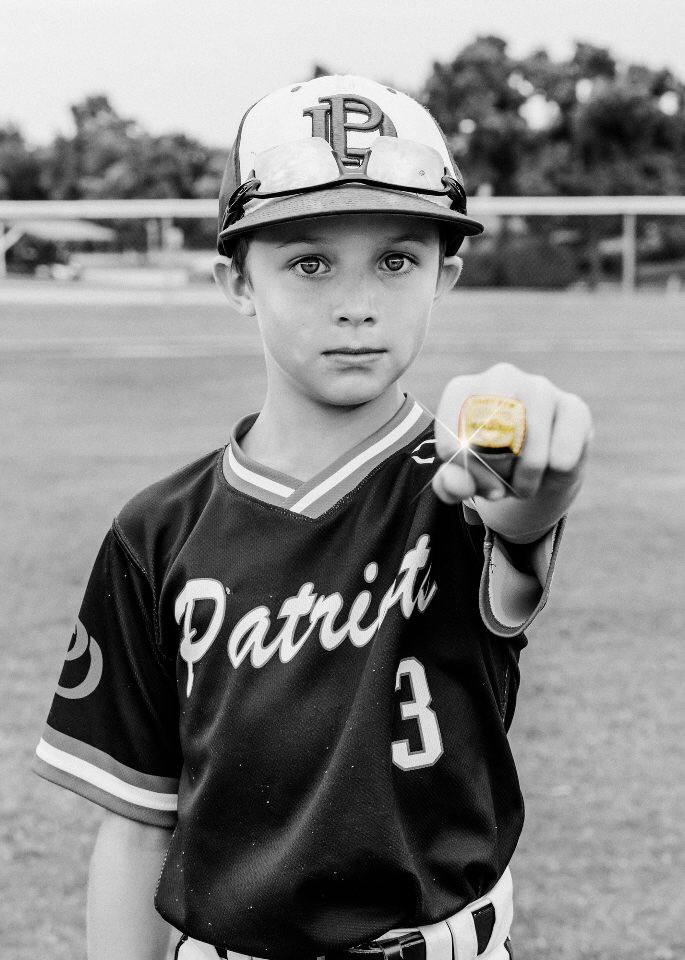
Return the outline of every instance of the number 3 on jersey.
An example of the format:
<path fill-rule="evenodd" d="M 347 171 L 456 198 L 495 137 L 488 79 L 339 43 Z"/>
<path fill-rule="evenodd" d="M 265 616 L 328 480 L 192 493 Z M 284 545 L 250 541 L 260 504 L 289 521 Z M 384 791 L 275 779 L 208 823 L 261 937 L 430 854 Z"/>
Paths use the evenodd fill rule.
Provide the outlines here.
<path fill-rule="evenodd" d="M 422 743 L 422 749 L 411 751 L 408 739 L 392 742 L 392 759 L 394 764 L 404 770 L 410 770 L 433 765 L 443 753 L 443 746 L 439 726 L 435 712 L 430 708 L 431 698 L 424 667 L 417 658 L 411 657 L 402 660 L 398 667 L 395 687 L 396 691 L 400 690 L 402 677 L 407 676 L 411 689 L 411 699 L 400 702 L 402 720 L 416 720 Z"/>

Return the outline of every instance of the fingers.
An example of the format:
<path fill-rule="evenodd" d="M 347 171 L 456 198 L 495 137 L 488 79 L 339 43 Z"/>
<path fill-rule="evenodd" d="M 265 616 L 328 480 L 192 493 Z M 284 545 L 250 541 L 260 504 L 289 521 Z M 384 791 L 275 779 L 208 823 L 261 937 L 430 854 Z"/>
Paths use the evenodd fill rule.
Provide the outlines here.
<path fill-rule="evenodd" d="M 511 481 L 511 486 L 519 496 L 525 499 L 535 496 L 539 488 L 549 463 L 551 439 L 556 407 L 557 395 L 561 392 L 546 378 L 532 375 L 521 391 L 521 397 L 526 407 L 526 434 L 524 444 L 515 464 Z"/>
<path fill-rule="evenodd" d="M 568 393 L 562 393 L 558 401 L 549 455 L 549 469 L 564 473 L 569 473 L 576 469 L 585 455 L 586 449 L 593 436 L 592 418 L 587 404 L 578 396 Z"/>
<path fill-rule="evenodd" d="M 471 497 L 477 492 L 476 482 L 469 472 L 453 462 L 449 462 L 442 465 L 433 478 L 432 487 L 437 497 L 447 504 L 455 504 Z"/>
<path fill-rule="evenodd" d="M 500 474 L 507 479 L 511 472 L 511 457 L 501 455 L 489 456 L 478 453 L 462 443 L 457 434 L 458 414 L 464 399 L 475 391 L 477 378 L 464 376 L 451 381 L 446 388 L 436 416 L 435 433 L 437 453 L 444 463 L 434 479 L 433 488 L 438 497 L 448 503 L 454 503 L 477 494 L 491 499 L 502 498 L 506 492 L 505 486 L 500 482 Z"/>
<path fill-rule="evenodd" d="M 435 493 L 449 503 L 476 495 L 496 500 L 506 494 L 528 499 L 536 496 L 549 473 L 560 481 L 573 472 L 579 473 L 592 435 L 592 422 L 589 408 L 579 397 L 561 390 L 545 377 L 525 373 L 512 365 L 502 363 L 479 375 L 455 377 L 446 387 L 436 416 L 436 446 L 438 455 L 446 462 L 434 479 Z M 489 394 L 520 399 L 526 407 L 526 431 L 524 443 L 509 476 L 506 455 L 498 464 L 497 455 L 480 457 L 476 451 L 466 451 L 457 435 L 457 425 L 460 409 L 465 399 L 474 394 Z"/>

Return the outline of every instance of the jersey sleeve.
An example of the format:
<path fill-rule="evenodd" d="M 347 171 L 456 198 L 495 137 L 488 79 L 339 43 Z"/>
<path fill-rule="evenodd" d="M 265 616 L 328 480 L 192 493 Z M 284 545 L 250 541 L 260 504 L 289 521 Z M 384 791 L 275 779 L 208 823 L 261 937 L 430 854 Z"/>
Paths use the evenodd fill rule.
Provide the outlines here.
<path fill-rule="evenodd" d="M 465 504 L 463 508 L 464 517 L 472 539 L 482 540 L 483 565 L 480 582 L 479 601 L 481 616 L 485 624 L 492 633 L 504 637 L 512 637 L 524 632 L 546 605 L 565 522 L 564 517 L 542 538 L 530 547 L 527 553 L 525 566 L 515 560 L 511 547 L 493 531 L 484 526 L 477 512 Z"/>
<path fill-rule="evenodd" d="M 157 638 L 154 589 L 142 564 L 112 528 L 103 542 L 87 586 L 44 731 L 36 751 L 33 768 L 40 775 L 130 819 L 161 826 L 175 826 L 178 784 L 182 762 L 178 731 L 178 702 L 174 662 L 163 654 Z"/>

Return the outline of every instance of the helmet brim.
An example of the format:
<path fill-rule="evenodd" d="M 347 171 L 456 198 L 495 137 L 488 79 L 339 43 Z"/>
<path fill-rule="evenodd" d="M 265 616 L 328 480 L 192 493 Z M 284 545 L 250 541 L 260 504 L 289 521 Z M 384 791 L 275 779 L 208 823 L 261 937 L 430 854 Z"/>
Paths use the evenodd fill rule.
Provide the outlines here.
<path fill-rule="evenodd" d="M 419 194 L 354 184 L 350 184 L 314 192 L 266 200 L 252 210 L 248 208 L 242 218 L 220 232 L 218 241 L 219 251 L 229 254 L 234 241 L 241 236 L 271 225 L 337 215 L 358 214 L 401 215 L 436 221 L 443 229 L 449 254 L 450 247 L 458 247 L 465 236 L 475 236 L 484 232 L 483 224 L 468 216 L 434 202 Z"/>

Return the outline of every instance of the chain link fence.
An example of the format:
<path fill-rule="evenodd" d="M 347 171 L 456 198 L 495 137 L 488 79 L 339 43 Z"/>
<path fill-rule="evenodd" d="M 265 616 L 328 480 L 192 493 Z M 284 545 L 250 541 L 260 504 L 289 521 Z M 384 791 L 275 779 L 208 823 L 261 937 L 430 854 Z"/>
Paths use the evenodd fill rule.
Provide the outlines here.
<path fill-rule="evenodd" d="M 620 287 L 625 289 L 650 288 L 672 291 L 685 290 L 685 214 L 666 216 L 633 213 L 620 215 L 519 215 L 487 217 L 486 232 L 479 238 L 469 241 L 463 252 L 465 264 L 460 285 L 470 287 L 494 287 L 551 289 Z"/>

